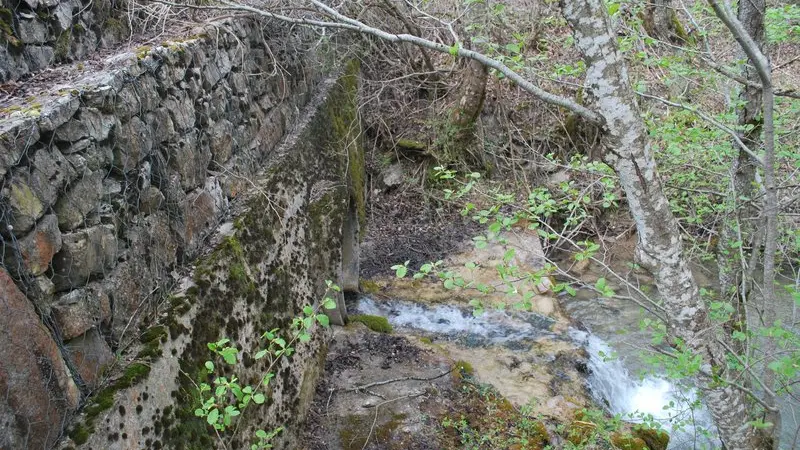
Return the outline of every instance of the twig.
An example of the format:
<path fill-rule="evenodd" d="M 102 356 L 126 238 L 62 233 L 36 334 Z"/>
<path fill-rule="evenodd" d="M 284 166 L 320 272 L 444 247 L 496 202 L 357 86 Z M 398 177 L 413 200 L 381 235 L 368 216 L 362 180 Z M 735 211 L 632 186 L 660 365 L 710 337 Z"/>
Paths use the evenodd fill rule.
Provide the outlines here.
<path fill-rule="evenodd" d="M 353 387 L 345 390 L 344 392 L 349 392 L 364 391 L 369 388 L 377 386 L 380 386 L 397 382 L 410 381 L 431 381 L 442 377 L 452 372 L 456 368 L 454 367 L 440 374 L 427 378 L 410 376 L 375 382 L 363 385 Z"/>

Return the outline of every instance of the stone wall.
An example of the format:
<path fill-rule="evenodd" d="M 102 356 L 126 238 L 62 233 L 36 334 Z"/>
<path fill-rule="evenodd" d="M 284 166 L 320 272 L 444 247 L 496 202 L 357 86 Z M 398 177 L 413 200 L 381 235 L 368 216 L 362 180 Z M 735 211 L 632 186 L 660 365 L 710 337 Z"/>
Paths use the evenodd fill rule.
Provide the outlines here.
<path fill-rule="evenodd" d="M 10 346 L 0 347 L 0 448 L 51 448 L 70 428 L 73 446 L 88 441 L 92 448 L 146 448 L 178 436 L 162 421 L 175 420 L 180 408 L 166 408 L 187 389 L 169 389 L 180 385 L 177 367 L 193 368 L 206 341 L 223 334 L 242 336 L 252 345 L 254 327 L 284 322 L 298 304 L 319 295 L 320 281 L 340 278 L 341 240 L 359 220 L 344 220 L 348 213 L 364 209 L 359 187 L 363 165 L 349 135 L 355 112 L 334 110 L 324 96 L 311 106 L 324 112 L 305 118 L 313 132 L 295 136 L 279 150 L 278 145 L 298 123 L 302 111 L 325 73 L 324 63 L 305 47 L 303 37 L 272 25 L 268 30 L 255 20 L 240 18 L 235 23 L 219 24 L 187 41 L 171 42 L 112 57 L 105 64 L 114 70 L 93 74 L 70 86 L 19 101 L 0 112 L 0 230 L 2 249 L 0 334 Z M 204 267 L 196 290 L 168 295 L 183 279 L 185 268 L 203 254 L 209 239 L 224 219 L 253 209 L 253 201 L 263 201 L 241 219 L 236 236 L 245 233 L 244 252 L 233 256 L 251 258 L 245 273 L 254 280 L 236 287 L 226 270 L 237 261 L 220 249 L 199 266 Z M 286 384 L 314 378 L 302 363 L 282 369 Z M 272 405 L 286 417 L 297 417 L 298 407 L 277 398 Z M 193 423 L 180 440 L 203 440 L 207 430 Z M 168 332 L 141 343 L 161 321 Z M 85 404 L 83 419 L 68 428 L 75 411 Z M 269 165 L 269 175 L 259 183 L 252 177 Z M 324 342 L 313 342 L 308 351 L 318 354 Z M 354 101 L 346 95 L 337 99 L 344 106 Z M 160 359 L 162 340 L 168 356 Z M 331 126 L 323 116 L 340 120 Z M 228 311 L 229 316 L 219 317 L 215 311 Z"/>
<path fill-rule="evenodd" d="M 90 55 L 99 48 L 113 48 L 129 38 L 131 31 L 130 22 L 121 2 L 109 0 L 3 0 L 0 4 L 0 82 L 18 79 L 32 72 L 38 71 L 55 64 L 80 60 Z"/>

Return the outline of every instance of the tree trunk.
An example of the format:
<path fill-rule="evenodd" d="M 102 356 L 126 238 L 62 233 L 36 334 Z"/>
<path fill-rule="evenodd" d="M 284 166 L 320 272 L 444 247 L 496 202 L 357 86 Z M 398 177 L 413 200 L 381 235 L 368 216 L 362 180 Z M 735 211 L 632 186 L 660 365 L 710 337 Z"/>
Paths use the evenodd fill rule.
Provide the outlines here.
<path fill-rule="evenodd" d="M 747 325 L 746 303 L 751 295 L 753 267 L 748 267 L 745 249 L 750 248 L 754 253 L 759 251 L 753 244 L 757 230 L 757 211 L 752 202 L 759 193 L 756 177 L 757 162 L 746 152 L 740 149 L 738 156 L 732 163 L 732 182 L 728 202 L 733 208 L 733 216 L 722 222 L 718 250 L 718 258 L 720 291 L 725 298 L 730 298 L 737 314 L 732 328 L 743 332 Z M 737 133 L 741 141 L 755 152 L 762 144 L 761 134 L 763 126 L 762 107 L 762 88 L 744 85 L 739 95 L 741 106 L 737 108 L 739 126 L 746 129 Z M 764 22 L 765 0 L 749 0 L 738 3 L 738 19 L 762 52 L 764 52 Z M 760 84 L 760 78 L 757 71 L 753 65 L 747 64 L 743 70 L 742 76 L 756 85 Z M 735 341 L 736 348 L 741 353 L 745 350 L 743 341 Z M 740 50 L 740 58 L 747 59 L 746 54 Z M 752 200 L 740 202 L 742 196 Z"/>
<path fill-rule="evenodd" d="M 719 343 L 683 251 L 678 227 L 662 188 L 648 140 L 647 133 L 630 84 L 625 63 L 618 50 L 615 37 L 612 33 L 606 7 L 602 0 L 562 0 L 564 14 L 573 30 L 578 48 L 583 54 L 587 69 L 585 85 L 590 102 L 606 121 L 603 143 L 606 160 L 617 172 L 637 228 L 639 239 L 637 255 L 643 265 L 653 273 L 668 316 L 667 329 L 675 344 L 680 344 L 702 358 L 702 370 L 725 381 L 728 373 L 724 349 Z M 700 387 L 726 448 L 732 450 L 749 448 L 754 429 L 748 425 L 749 417 L 745 395 L 736 387 L 703 377 L 700 381 Z"/>
<path fill-rule="evenodd" d="M 645 10 L 645 18 L 644 23 L 646 31 L 652 36 L 663 41 L 669 41 L 681 43 L 685 43 L 688 39 L 687 33 L 680 23 L 676 13 L 672 5 L 672 0 L 650 0 Z"/>
<path fill-rule="evenodd" d="M 440 157 L 442 163 L 465 161 L 470 167 L 481 167 L 483 163 L 483 149 L 476 138 L 476 122 L 479 117 L 483 107 L 488 79 L 488 68 L 476 60 L 466 60 L 463 68 L 460 72 L 460 83 L 458 88 L 454 90 L 451 98 L 454 104 L 451 111 L 449 121 L 443 131 L 446 135 Z"/>

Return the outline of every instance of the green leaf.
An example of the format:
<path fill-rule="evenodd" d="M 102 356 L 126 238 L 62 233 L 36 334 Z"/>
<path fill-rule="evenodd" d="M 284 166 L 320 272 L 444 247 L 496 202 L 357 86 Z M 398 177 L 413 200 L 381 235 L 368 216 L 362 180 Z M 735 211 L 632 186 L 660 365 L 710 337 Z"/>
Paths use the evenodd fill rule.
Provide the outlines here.
<path fill-rule="evenodd" d="M 311 340 L 311 336 L 307 333 L 302 333 L 298 335 L 298 340 L 301 342 L 308 342 Z"/>
<path fill-rule="evenodd" d="M 213 425 L 217 423 L 219 416 L 219 410 L 215 408 L 211 410 L 206 418 L 208 424 Z"/>
<path fill-rule="evenodd" d="M 401 266 L 397 266 L 396 273 L 396 277 L 399 278 L 403 278 L 406 276 L 407 272 L 407 267 L 403 265 L 399 265 Z"/>
<path fill-rule="evenodd" d="M 238 350 L 233 347 L 227 347 L 220 352 L 220 354 L 228 365 L 235 365 L 237 362 L 237 357 L 236 357 Z"/>
<path fill-rule="evenodd" d="M 256 354 L 254 357 L 255 360 L 259 360 L 263 358 L 268 352 L 268 350 L 267 349 L 263 349 L 256 353 Z"/>
<path fill-rule="evenodd" d="M 214 366 L 213 362 L 209 361 L 206 361 L 205 363 L 205 367 L 209 372 L 213 372 L 214 370 Z"/>
<path fill-rule="evenodd" d="M 336 309 L 336 304 L 335 300 L 329 297 L 325 297 L 323 307 L 326 309 L 330 310 L 332 309 Z"/>
<path fill-rule="evenodd" d="M 319 314 L 316 316 L 316 320 L 324 327 L 329 327 L 330 322 L 328 316 L 324 314 Z"/>
<path fill-rule="evenodd" d="M 200 417 L 201 417 L 205 416 L 205 412 L 203 409 L 199 408 L 194 411 L 195 416 Z"/>
<path fill-rule="evenodd" d="M 577 293 L 576 289 L 569 285 L 565 285 L 565 289 L 567 293 L 571 296 L 575 296 Z"/>
<path fill-rule="evenodd" d="M 456 57 L 458 56 L 459 48 L 459 47 L 458 43 L 456 43 L 448 49 L 451 56 Z"/>
<path fill-rule="evenodd" d="M 259 405 L 264 403 L 265 402 L 265 398 L 264 394 L 260 393 L 256 393 L 252 398 L 254 403 L 259 404 Z"/>
<path fill-rule="evenodd" d="M 620 6 L 620 4 L 618 3 L 610 3 L 608 7 L 608 13 L 611 17 L 612 16 L 619 10 Z"/>
<path fill-rule="evenodd" d="M 303 307 L 303 313 L 308 316 L 312 315 L 314 312 L 312 307 L 307 305 Z"/>
<path fill-rule="evenodd" d="M 263 430 L 260 429 L 255 432 L 256 437 L 257 437 L 260 439 L 266 439 L 267 437 L 267 433 Z"/>

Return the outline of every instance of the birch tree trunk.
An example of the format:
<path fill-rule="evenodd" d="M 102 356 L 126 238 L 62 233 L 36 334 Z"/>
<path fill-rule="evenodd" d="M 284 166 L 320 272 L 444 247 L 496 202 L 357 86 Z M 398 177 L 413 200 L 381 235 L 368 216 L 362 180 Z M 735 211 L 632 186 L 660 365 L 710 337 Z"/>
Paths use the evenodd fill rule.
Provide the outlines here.
<path fill-rule="evenodd" d="M 606 125 L 603 140 L 605 159 L 617 172 L 637 228 L 638 236 L 637 257 L 653 274 L 668 315 L 667 329 L 675 343 L 680 343 L 703 359 L 702 370 L 725 381 L 728 374 L 724 348 L 718 341 L 683 251 L 677 223 L 670 209 L 658 175 L 645 128 L 629 79 L 626 66 L 611 30 L 606 8 L 603 0 L 562 0 L 563 13 L 573 29 L 578 48 L 582 52 L 587 68 L 585 88 L 596 111 L 605 118 Z M 703 378 L 700 386 L 726 448 L 730 450 L 749 449 L 754 432 L 749 422 L 748 406 L 744 393 L 735 387 L 725 383 Z"/>

